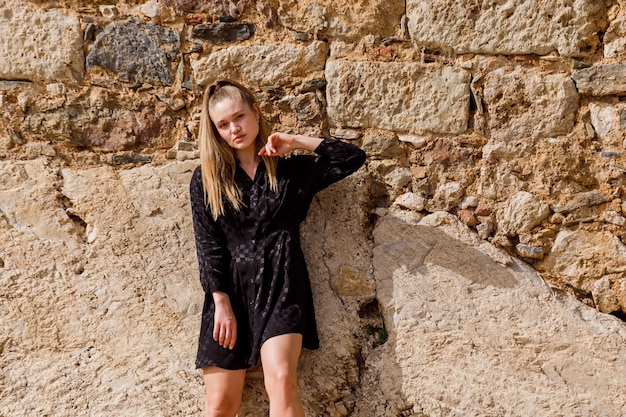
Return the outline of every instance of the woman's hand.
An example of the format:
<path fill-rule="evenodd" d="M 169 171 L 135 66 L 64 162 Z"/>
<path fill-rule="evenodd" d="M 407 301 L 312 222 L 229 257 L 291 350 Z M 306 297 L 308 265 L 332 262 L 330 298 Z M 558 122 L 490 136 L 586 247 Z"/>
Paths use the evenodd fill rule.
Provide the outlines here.
<path fill-rule="evenodd" d="M 294 150 L 299 149 L 314 151 L 322 141 L 322 139 L 309 137 L 300 135 L 295 135 L 277 132 L 268 136 L 267 144 L 257 153 L 261 156 L 263 155 L 270 156 L 282 156 Z"/>
<path fill-rule="evenodd" d="M 213 339 L 218 342 L 220 346 L 232 350 L 235 346 L 237 338 L 237 323 L 228 295 L 222 292 L 213 292 L 213 298 L 215 306 Z"/>

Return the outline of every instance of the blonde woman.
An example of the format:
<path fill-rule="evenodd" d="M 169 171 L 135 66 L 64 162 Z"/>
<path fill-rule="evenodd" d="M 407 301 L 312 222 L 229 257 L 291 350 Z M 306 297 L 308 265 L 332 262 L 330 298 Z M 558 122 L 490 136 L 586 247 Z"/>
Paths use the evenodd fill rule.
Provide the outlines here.
<path fill-rule="evenodd" d="M 252 93 L 238 82 L 223 80 L 208 87 L 204 94 L 199 135 L 201 165 L 194 172 L 189 188 L 200 276 L 205 296 L 196 366 L 202 368 L 206 394 L 205 417 L 235 416 L 240 407 L 246 369 L 262 360 L 265 386 L 270 399 L 270 417 L 304 417 L 304 412 L 297 389 L 297 365 L 302 348 L 317 349 L 319 344 L 309 277 L 300 244 L 299 227 L 306 215 L 315 193 L 356 171 L 365 162 L 365 153 L 358 148 L 345 142 L 283 133 L 269 134 L 266 122 Z M 317 155 L 283 156 L 297 149 L 312 151 Z"/>

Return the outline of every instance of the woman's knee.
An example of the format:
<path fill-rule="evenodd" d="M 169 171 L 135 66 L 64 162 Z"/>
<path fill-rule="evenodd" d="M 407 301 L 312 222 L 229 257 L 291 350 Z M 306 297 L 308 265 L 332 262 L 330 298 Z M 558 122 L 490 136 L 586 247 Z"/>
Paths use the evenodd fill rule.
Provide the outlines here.
<path fill-rule="evenodd" d="M 277 395 L 281 396 L 285 395 L 289 396 L 297 393 L 297 376 L 295 370 L 292 370 L 287 367 L 281 367 L 274 369 L 264 370 L 264 378 L 265 386 L 269 396 Z"/>
<path fill-rule="evenodd" d="M 233 396 L 223 395 L 222 396 L 211 394 L 207 392 L 205 408 L 205 417 L 235 417 L 241 405 L 241 398 L 237 398 Z"/>

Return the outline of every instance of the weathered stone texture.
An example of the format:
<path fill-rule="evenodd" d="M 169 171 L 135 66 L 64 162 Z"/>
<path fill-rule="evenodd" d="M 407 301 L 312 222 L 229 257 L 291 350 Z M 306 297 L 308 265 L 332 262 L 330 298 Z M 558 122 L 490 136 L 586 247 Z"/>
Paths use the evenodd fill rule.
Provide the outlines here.
<path fill-rule="evenodd" d="M 368 34 L 375 34 L 382 37 L 393 36 L 400 25 L 401 18 L 404 12 L 404 2 L 397 0 L 374 0 L 351 2 L 339 2 L 328 0 L 317 0 L 310 2 L 304 2 L 292 0 L 278 0 L 277 14 L 282 24 L 293 31 L 319 35 L 324 38 L 347 40 L 356 40 Z"/>
<path fill-rule="evenodd" d="M 235 46 L 212 53 L 205 57 L 190 58 L 190 62 L 195 80 L 199 85 L 207 85 L 221 78 L 233 78 L 250 85 L 265 86 L 288 83 L 295 78 L 308 76 L 323 69 L 328 51 L 328 45 L 322 42 L 313 42 L 308 45 L 289 44 L 283 45 L 248 46 Z"/>
<path fill-rule="evenodd" d="M 0 2 L 0 79 L 5 79 L 43 81 L 53 80 L 58 81 L 68 80 L 75 81 L 82 79 L 84 71 L 84 58 L 82 40 L 82 33 L 79 20 L 76 16 L 61 9 L 42 10 L 34 7 L 30 2 L 18 0 L 9 0 Z"/>
<path fill-rule="evenodd" d="M 417 44 L 446 50 L 450 49 L 459 54 L 471 53 L 492 54 L 535 54 L 544 55 L 555 51 L 564 56 L 576 56 L 583 55 L 596 48 L 600 42 L 596 33 L 601 27 L 600 17 L 596 16 L 602 7 L 594 0 L 576 0 L 565 4 L 557 0 L 490 1 L 478 2 L 471 0 L 407 0 L 408 27 L 412 38 Z"/>
<path fill-rule="evenodd" d="M 326 65 L 328 116 L 331 125 L 336 127 L 365 128 L 372 127 L 394 131 L 418 133 L 428 132 L 441 133 L 461 133 L 467 129 L 469 116 L 469 74 L 466 70 L 445 66 L 433 66 L 409 63 L 383 63 L 330 60 Z"/>
<path fill-rule="evenodd" d="M 121 81 L 140 83 L 150 83 L 160 85 L 171 85 L 173 81 L 171 63 L 174 59 L 180 47 L 180 35 L 175 30 L 143 23 L 132 19 L 111 23 L 98 35 L 86 60 L 88 66 L 99 66 L 114 71 Z"/>
<path fill-rule="evenodd" d="M 626 325 L 621 320 L 626 312 L 626 117 L 623 25 L 626 1 L 556 0 L 489 1 L 408 0 L 406 17 L 403 2 L 304 0 L 213 1 L 189 0 L 53 1 L 0 0 L 0 337 L 0 416 L 194 416 L 203 413 L 202 373 L 193 369 L 202 298 L 188 202 L 189 177 L 199 162 L 197 136 L 202 88 L 220 78 L 236 78 L 258 93 L 261 109 L 276 130 L 351 140 L 367 152 L 368 162 L 361 171 L 317 195 L 301 232 L 314 292 L 322 349 L 301 354 L 299 386 L 307 415 L 335 417 L 461 416 L 626 416 Z M 240 416 L 255 417 L 269 413 L 261 366 L 248 371 Z M 194 37 L 205 24 L 220 40 Z M 89 53 L 89 71 L 83 71 L 83 51 Z"/>
<path fill-rule="evenodd" d="M 186 194 L 193 164 L 172 164 L 163 168 L 145 167 L 119 175 L 110 168 L 59 171 L 48 167 L 40 160 L 18 164 L 3 162 L 0 166 L 2 181 L 1 195 L 0 240 L 11 244 L 3 247 L 0 274 L 2 289 L 1 383 L 3 391 L 0 407 L 2 415 L 111 415 L 123 410 L 137 416 L 159 415 L 168 416 L 174 408 L 186 415 L 200 414 L 197 397 L 203 395 L 192 365 L 194 346 L 193 334 L 197 332 L 201 290 L 195 277 L 193 239 L 188 211 Z M 175 260 L 165 254 L 172 245 L 181 249 Z M 146 396 L 158 396 L 160 401 L 145 403 Z M 170 384 L 173 379 L 186 382 L 184 387 Z M 4 203 L 8 199 L 20 209 Z"/>
<path fill-rule="evenodd" d="M 617 95 L 626 94 L 626 64 L 610 64 L 595 66 L 577 71 L 572 74 L 573 79 L 579 92 L 585 94 L 589 94 L 594 96 Z"/>
<path fill-rule="evenodd" d="M 488 126 L 492 142 L 499 142 L 506 143 L 565 135 L 571 132 L 576 122 L 577 111 L 579 104 L 579 98 L 573 82 L 567 74 L 540 73 L 517 67 L 512 69 L 501 68 L 486 74 L 484 78 L 484 100 L 486 111 L 488 115 Z"/>
<path fill-rule="evenodd" d="M 438 416 L 471 415 L 593 415 L 617 416 L 625 412 L 626 396 L 623 387 L 626 382 L 626 326 L 617 319 L 600 314 L 568 297 L 555 296 L 534 271 L 518 261 L 509 260 L 510 266 L 504 266 L 482 251 L 476 238 L 462 230 L 450 214 L 437 213 L 426 217 L 418 224 L 411 224 L 389 215 L 380 220 L 374 230 L 374 268 L 378 296 L 382 306 L 390 335 L 385 359 L 397 361 L 401 374 L 402 388 L 415 415 Z"/>

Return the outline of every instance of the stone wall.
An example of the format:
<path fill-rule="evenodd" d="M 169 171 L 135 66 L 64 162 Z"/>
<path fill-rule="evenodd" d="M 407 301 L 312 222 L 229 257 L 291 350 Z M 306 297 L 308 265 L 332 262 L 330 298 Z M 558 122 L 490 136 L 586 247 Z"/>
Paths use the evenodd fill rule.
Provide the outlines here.
<path fill-rule="evenodd" d="M 198 278 L 188 200 L 188 182 L 198 160 L 196 137 L 202 88 L 222 77 L 237 78 L 254 89 L 274 129 L 328 136 L 357 143 L 369 154 L 365 168 L 318 195 L 302 231 L 320 326 L 321 350 L 302 354 L 300 386 L 305 407 L 310 416 L 621 416 L 626 414 L 626 228 L 626 2 L 619 0 L 529 0 L 515 1 L 429 0 L 336 2 L 327 0 L 215 0 L 74 1 L 0 0 L 0 416 L 189 416 L 202 414 L 203 390 L 200 373 L 193 368 L 202 296 Z M 240 417 L 268 414 L 260 366 L 249 371 Z"/>

